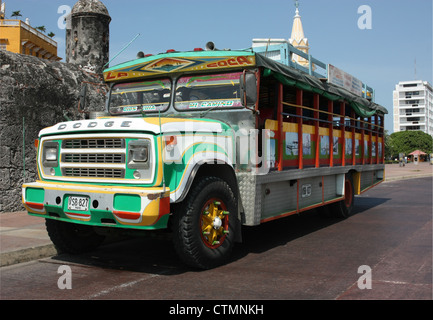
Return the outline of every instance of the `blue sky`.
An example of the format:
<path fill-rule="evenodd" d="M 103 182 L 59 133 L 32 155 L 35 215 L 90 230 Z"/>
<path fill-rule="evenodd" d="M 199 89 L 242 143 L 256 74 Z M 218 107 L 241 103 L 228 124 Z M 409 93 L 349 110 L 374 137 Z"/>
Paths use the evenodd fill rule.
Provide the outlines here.
<path fill-rule="evenodd" d="M 385 122 L 385 128 L 392 133 L 392 92 L 398 82 L 415 79 L 415 60 L 416 62 L 416 79 L 432 82 L 432 0 L 299 0 L 304 32 L 310 43 L 310 52 L 312 56 L 326 63 L 332 64 L 360 79 L 376 90 L 376 102 L 387 108 L 389 112 Z M 112 18 L 110 26 L 110 56 L 114 56 L 138 34 L 141 34 L 130 46 L 110 64 L 113 65 L 133 59 L 138 51 L 155 54 L 170 49 L 181 51 L 205 46 L 206 42 L 213 41 L 217 48 L 241 49 L 251 47 L 252 38 L 289 38 L 295 9 L 293 0 L 141 0 L 103 0 Z M 65 54 L 64 38 L 65 30 L 59 27 L 58 23 L 64 13 L 61 6 L 73 6 L 78 0 L 3 0 L 6 4 L 6 16 L 17 10 L 21 11 L 22 19 L 29 18 L 33 27 L 44 25 L 48 32 L 53 32 L 59 47 L 58 55 L 64 58 Z M 371 29 L 359 29 L 358 20 L 363 15 L 358 13 L 358 8 L 363 5 L 371 6 Z"/>

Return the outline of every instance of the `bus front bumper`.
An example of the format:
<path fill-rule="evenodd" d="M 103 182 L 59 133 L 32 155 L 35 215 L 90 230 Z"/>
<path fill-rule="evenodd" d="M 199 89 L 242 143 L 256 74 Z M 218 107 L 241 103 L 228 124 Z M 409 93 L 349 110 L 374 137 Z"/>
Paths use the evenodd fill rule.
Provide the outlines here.
<path fill-rule="evenodd" d="M 22 202 L 29 214 L 70 222 L 96 226 L 105 226 L 140 229 L 159 229 L 166 228 L 170 211 L 169 188 L 150 188 L 115 186 L 104 186 L 36 181 L 36 182 L 24 184 L 22 188 Z"/>

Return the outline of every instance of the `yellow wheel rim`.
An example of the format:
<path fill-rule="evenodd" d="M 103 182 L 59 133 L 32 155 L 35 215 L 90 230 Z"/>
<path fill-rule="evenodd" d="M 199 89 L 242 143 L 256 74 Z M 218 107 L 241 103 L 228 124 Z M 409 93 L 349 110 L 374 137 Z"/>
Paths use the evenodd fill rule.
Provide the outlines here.
<path fill-rule="evenodd" d="M 229 213 L 226 209 L 226 207 L 223 202 L 217 199 L 210 199 L 204 206 L 201 215 L 201 236 L 203 241 L 208 247 L 212 248 L 216 248 L 220 246 L 223 242 L 225 238 L 228 233 L 228 219 Z"/>

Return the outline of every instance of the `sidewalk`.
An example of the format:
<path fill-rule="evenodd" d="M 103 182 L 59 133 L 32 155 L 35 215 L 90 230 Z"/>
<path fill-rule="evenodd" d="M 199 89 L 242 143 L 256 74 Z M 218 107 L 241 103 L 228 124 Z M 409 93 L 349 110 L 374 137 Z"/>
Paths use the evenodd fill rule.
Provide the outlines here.
<path fill-rule="evenodd" d="M 421 162 L 416 165 L 413 163 L 407 163 L 404 167 L 400 167 L 399 164 L 387 164 L 385 168 L 385 182 L 390 181 L 416 178 L 432 176 L 433 174 L 433 165 L 431 165 L 427 162 Z"/>
<path fill-rule="evenodd" d="M 45 229 L 45 220 L 41 218 L 28 215 L 26 212 L 17 212 L 15 213 L 0 213 L 0 266 L 6 266 L 52 256 L 58 254 L 50 240 Z M 409 179 L 433 176 L 433 166 L 428 163 L 419 163 L 418 165 L 412 164 L 407 164 L 401 168 L 398 164 L 386 165 L 385 178 L 385 182 L 396 180 Z"/>

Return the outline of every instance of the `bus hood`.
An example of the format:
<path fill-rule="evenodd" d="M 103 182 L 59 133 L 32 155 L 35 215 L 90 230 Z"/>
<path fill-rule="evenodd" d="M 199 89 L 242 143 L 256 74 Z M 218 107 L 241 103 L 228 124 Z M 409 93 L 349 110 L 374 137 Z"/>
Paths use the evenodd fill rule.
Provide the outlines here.
<path fill-rule="evenodd" d="M 130 131 L 137 132 L 149 132 L 155 134 L 165 133 L 190 132 L 197 132 L 220 133 L 227 129 L 228 126 L 216 120 L 206 119 L 163 118 L 154 117 L 140 118 L 109 117 L 95 119 L 63 122 L 41 130 L 39 134 L 40 137 L 44 136 L 53 135 L 75 133 L 102 132 L 100 131 L 113 132 L 126 132 Z"/>

